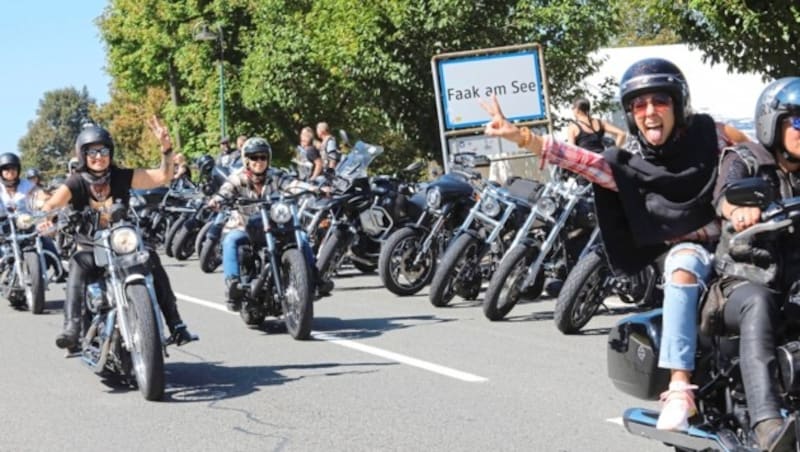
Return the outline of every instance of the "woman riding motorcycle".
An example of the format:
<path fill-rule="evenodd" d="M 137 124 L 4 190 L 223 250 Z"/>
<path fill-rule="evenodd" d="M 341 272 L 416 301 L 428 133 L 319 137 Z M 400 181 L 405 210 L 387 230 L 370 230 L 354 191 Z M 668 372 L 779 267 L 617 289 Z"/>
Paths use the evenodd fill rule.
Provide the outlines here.
<path fill-rule="evenodd" d="M 82 211 L 87 207 L 97 210 L 109 208 L 114 203 L 128 204 L 130 189 L 149 189 L 168 184 L 173 174 L 172 147 L 168 129 L 154 116 L 148 124 L 161 145 L 161 166 L 157 169 L 122 169 L 113 164 L 114 141 L 107 130 L 95 125 L 85 126 L 76 139 L 75 148 L 78 164 L 76 170 L 63 185 L 56 189 L 51 198 L 44 203 L 43 211 L 50 211 L 70 204 L 75 211 Z M 56 345 L 60 348 L 72 349 L 77 346 L 80 327 L 81 302 L 86 282 L 92 272 L 98 271 L 92 250 L 79 248 L 70 259 L 69 274 L 66 289 L 64 330 L 56 337 Z M 189 331 L 181 319 L 176 303 L 176 299 L 167 275 L 156 252 L 151 249 L 149 261 L 158 303 L 171 333 L 171 341 L 180 345 L 196 339 Z M 47 222 L 39 226 L 41 230 L 49 229 L 52 225 Z M 101 218 L 101 222 L 109 220 Z"/>
<path fill-rule="evenodd" d="M 242 155 L 245 162 L 245 169 L 229 176 L 226 181 L 209 201 L 208 206 L 216 209 L 222 201 L 239 198 L 254 199 L 264 199 L 271 193 L 279 189 L 280 175 L 269 169 L 273 151 L 265 138 L 254 137 L 247 140 L 242 147 Z M 233 212 L 225 227 L 225 233 L 222 243 L 223 259 L 223 270 L 225 281 L 227 306 L 232 311 L 239 311 L 241 306 L 241 294 L 239 288 L 240 281 L 238 247 L 249 240 L 246 228 L 258 231 L 262 230 L 261 218 L 258 214 L 258 206 L 244 206 Z M 253 237 L 263 237 L 259 234 L 252 234 Z"/>
<path fill-rule="evenodd" d="M 709 115 L 692 113 L 686 80 L 679 68 L 669 61 L 657 58 L 649 58 L 634 63 L 623 74 L 620 84 L 620 97 L 630 132 L 636 139 L 639 152 L 614 148 L 599 154 L 534 134 L 526 127 L 518 128 L 504 117 L 496 100 L 483 106 L 492 118 L 484 130 L 487 135 L 509 139 L 546 161 L 582 175 L 593 183 L 598 221 L 610 263 L 619 272 L 634 274 L 666 252 L 662 343 L 658 367 L 670 369 L 670 389 L 663 394 L 664 405 L 656 428 L 667 430 L 684 428 L 695 409 L 690 379 L 694 364 L 697 330 L 696 316 L 698 300 L 713 270 L 713 248 L 721 232 L 712 201 L 720 149 L 746 138 L 741 132 L 715 123 Z"/>

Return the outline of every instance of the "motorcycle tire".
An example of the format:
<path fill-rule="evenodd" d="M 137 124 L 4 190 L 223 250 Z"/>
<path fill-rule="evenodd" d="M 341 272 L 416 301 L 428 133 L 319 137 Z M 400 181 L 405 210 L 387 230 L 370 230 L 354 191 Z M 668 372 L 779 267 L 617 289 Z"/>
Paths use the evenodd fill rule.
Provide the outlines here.
<path fill-rule="evenodd" d="M 125 291 L 128 302 L 126 319 L 131 336 L 138 339 L 131 345 L 130 355 L 132 361 L 135 379 L 140 392 L 146 400 L 153 401 L 160 400 L 163 396 L 165 387 L 164 358 L 162 351 L 161 341 L 156 322 L 156 312 L 147 287 L 142 282 L 133 282 L 127 286 Z"/>
<path fill-rule="evenodd" d="M 440 307 L 447 306 L 456 294 L 456 285 L 459 273 L 464 266 L 468 264 L 467 260 L 472 259 L 476 261 L 472 264 L 478 266 L 477 252 L 480 247 L 480 243 L 478 239 L 469 234 L 465 233 L 455 238 L 447 248 L 440 261 L 432 278 L 430 287 L 429 300 L 433 306 Z"/>
<path fill-rule="evenodd" d="M 165 234 L 164 241 L 164 246 L 165 254 L 170 257 L 174 257 L 173 244 L 176 233 L 187 219 L 186 217 L 182 216 L 177 219 L 172 221 L 167 230 Z"/>
<path fill-rule="evenodd" d="M 359 261 L 352 259 L 352 263 L 355 268 L 364 274 L 370 274 L 374 273 L 378 266 L 371 264 L 369 264 Z"/>
<path fill-rule="evenodd" d="M 557 299 L 554 310 L 554 320 L 557 327 L 563 334 L 576 334 L 589 322 L 608 295 L 607 286 L 607 280 L 613 276 L 604 256 L 595 252 L 589 252 L 579 260 L 567 277 Z"/>
<path fill-rule="evenodd" d="M 513 308 L 522 297 L 531 298 L 538 298 L 543 291 L 545 278 L 544 273 L 540 270 L 532 286 L 527 291 L 521 291 L 520 286 L 526 277 L 529 265 L 539 256 L 539 247 L 525 245 L 518 245 L 508 252 L 490 279 L 489 285 L 485 293 L 482 305 L 484 314 L 489 320 L 494 321 L 502 320 Z"/>
<path fill-rule="evenodd" d="M 176 260 L 183 261 L 189 258 L 194 252 L 195 248 L 194 248 L 197 231 L 197 227 L 191 227 L 188 221 L 185 221 L 180 227 L 175 234 L 172 243 L 172 255 Z"/>
<path fill-rule="evenodd" d="M 30 288 L 26 288 L 26 294 L 25 296 L 28 307 L 32 314 L 42 314 L 45 306 L 45 273 L 41 266 L 38 253 L 32 251 L 26 251 L 23 257 L 24 260 L 23 264 L 27 271 L 27 276 L 30 283 Z"/>
<path fill-rule="evenodd" d="M 214 226 L 214 222 L 210 222 L 203 225 L 198 232 L 194 242 L 195 252 L 198 256 L 200 255 L 203 243 L 208 232 L 210 228 Z"/>
<path fill-rule="evenodd" d="M 322 245 L 317 261 L 317 266 L 320 282 L 317 288 L 319 295 L 328 295 L 333 288 L 332 279 L 344 257 L 349 241 L 346 236 L 346 232 L 339 230 L 332 232 Z"/>
<path fill-rule="evenodd" d="M 200 268 L 205 273 L 213 273 L 221 263 L 221 252 L 218 240 L 206 239 L 203 243 L 199 257 Z"/>
<path fill-rule="evenodd" d="M 282 304 L 283 320 L 290 335 L 297 340 L 305 340 L 310 337 L 313 319 L 313 293 L 309 268 L 301 251 L 294 247 L 285 251 L 281 259 L 281 281 L 284 291 L 284 296 L 281 302 Z"/>
<path fill-rule="evenodd" d="M 428 252 L 428 255 L 423 257 L 420 261 L 416 277 L 412 279 L 408 277 L 409 272 L 408 264 L 415 259 L 425 237 L 422 231 L 409 228 L 402 228 L 391 234 L 382 247 L 378 266 L 380 278 L 386 288 L 391 292 L 400 296 L 409 296 L 417 293 L 428 284 L 433 276 L 436 265 L 436 258 L 432 247 Z M 412 273 L 414 269 L 410 269 Z"/>

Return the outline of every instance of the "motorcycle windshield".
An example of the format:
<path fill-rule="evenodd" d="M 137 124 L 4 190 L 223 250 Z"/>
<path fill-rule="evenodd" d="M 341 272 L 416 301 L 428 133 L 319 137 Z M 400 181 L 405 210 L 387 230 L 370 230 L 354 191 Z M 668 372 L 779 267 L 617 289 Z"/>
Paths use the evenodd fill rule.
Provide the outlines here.
<path fill-rule="evenodd" d="M 383 153 L 383 147 L 358 141 L 337 167 L 336 170 L 336 175 L 352 182 L 355 179 L 367 177 L 367 169 L 370 164 L 375 158 Z"/>

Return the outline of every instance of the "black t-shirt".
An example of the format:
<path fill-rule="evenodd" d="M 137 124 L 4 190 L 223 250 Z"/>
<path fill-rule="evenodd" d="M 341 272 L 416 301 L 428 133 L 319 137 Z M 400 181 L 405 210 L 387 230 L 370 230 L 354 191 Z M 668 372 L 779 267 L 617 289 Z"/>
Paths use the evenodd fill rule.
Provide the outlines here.
<path fill-rule="evenodd" d="M 110 207 L 113 202 L 122 202 L 127 208 L 130 196 L 129 191 L 131 187 L 134 170 L 112 167 L 110 179 L 110 195 L 103 201 L 97 201 L 91 195 L 91 184 L 78 173 L 71 174 L 65 183 L 71 194 L 71 198 L 70 202 L 74 210 L 81 211 L 87 206 L 97 209 L 101 207 Z"/>
<path fill-rule="evenodd" d="M 306 159 L 310 162 L 312 163 L 321 158 L 321 156 L 320 152 L 316 147 L 312 146 L 307 146 L 302 148 L 305 154 Z"/>

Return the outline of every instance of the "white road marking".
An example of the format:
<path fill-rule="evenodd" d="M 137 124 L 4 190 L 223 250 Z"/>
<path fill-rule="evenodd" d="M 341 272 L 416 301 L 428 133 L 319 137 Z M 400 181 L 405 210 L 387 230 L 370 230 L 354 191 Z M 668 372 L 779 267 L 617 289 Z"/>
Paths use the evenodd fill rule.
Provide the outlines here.
<path fill-rule="evenodd" d="M 473 383 L 486 382 L 488 378 L 483 377 L 454 369 L 379 348 L 359 343 L 353 340 L 343 339 L 331 334 L 319 332 L 312 332 L 312 335 L 315 339 L 324 341 L 400 363 L 415 367 L 452 378 L 467 382 Z M 176 293 L 176 297 L 184 301 L 196 304 L 223 312 L 230 315 L 238 315 L 237 313 L 228 311 L 226 306 L 184 294 Z"/>
<path fill-rule="evenodd" d="M 616 418 L 612 418 L 606 419 L 606 422 L 608 422 L 622 426 L 623 426 L 623 421 L 622 417 L 614 417 Z"/>

